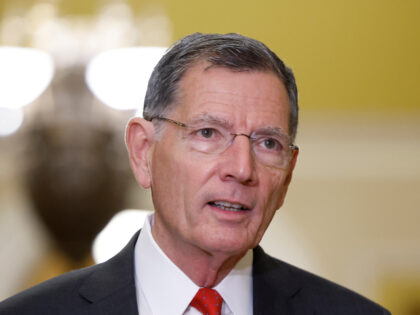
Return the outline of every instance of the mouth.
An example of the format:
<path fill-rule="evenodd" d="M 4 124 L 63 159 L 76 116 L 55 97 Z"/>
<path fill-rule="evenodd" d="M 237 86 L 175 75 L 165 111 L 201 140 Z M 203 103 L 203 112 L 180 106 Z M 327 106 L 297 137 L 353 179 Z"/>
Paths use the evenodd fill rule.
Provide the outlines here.
<path fill-rule="evenodd" d="M 225 201 L 212 201 L 207 203 L 209 204 L 209 205 L 226 211 L 237 212 L 244 211 L 248 211 L 251 209 L 250 208 L 242 204 L 238 203 L 233 203 Z"/>

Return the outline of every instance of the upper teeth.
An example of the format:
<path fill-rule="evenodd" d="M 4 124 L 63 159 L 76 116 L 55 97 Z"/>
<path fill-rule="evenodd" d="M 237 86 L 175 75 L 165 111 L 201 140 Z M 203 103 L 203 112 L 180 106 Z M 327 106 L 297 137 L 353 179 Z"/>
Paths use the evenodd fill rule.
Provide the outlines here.
<path fill-rule="evenodd" d="M 224 209 L 227 208 L 241 209 L 244 207 L 241 205 L 223 201 L 215 201 L 214 203 L 215 205 Z"/>

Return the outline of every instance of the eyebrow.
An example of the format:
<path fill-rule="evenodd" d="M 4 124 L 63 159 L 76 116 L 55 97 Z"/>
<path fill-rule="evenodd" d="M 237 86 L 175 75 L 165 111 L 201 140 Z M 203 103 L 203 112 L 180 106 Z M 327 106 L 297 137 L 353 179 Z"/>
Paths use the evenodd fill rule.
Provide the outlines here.
<path fill-rule="evenodd" d="M 256 131 L 261 132 L 267 133 L 268 134 L 275 135 L 283 137 L 290 138 L 290 137 L 287 132 L 285 132 L 282 128 L 278 127 L 267 126 L 256 130 Z"/>
<path fill-rule="evenodd" d="M 189 120 L 188 120 L 187 124 L 194 124 L 209 123 L 214 125 L 218 125 L 225 128 L 226 129 L 231 129 L 233 128 L 233 124 L 229 121 L 220 117 L 215 116 L 207 113 L 203 113 Z"/>

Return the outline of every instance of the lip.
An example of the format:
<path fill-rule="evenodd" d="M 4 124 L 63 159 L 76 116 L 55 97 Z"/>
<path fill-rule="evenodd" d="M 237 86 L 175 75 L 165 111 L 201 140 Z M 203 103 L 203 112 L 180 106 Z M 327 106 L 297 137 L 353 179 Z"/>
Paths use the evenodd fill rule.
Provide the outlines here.
<path fill-rule="evenodd" d="M 207 201 L 207 205 L 211 207 L 212 209 L 221 211 L 227 213 L 237 214 L 250 212 L 252 208 L 250 205 L 240 201 L 223 199 L 215 199 L 208 202 Z"/>

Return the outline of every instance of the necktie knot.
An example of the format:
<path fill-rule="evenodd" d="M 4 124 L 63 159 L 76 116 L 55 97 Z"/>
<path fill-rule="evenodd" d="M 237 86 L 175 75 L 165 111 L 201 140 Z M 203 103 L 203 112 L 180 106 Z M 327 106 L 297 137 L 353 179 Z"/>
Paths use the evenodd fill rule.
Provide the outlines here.
<path fill-rule="evenodd" d="M 219 294 L 216 290 L 207 288 L 200 288 L 195 296 L 191 302 L 190 305 L 200 311 L 204 315 L 221 315 L 221 309 L 223 301 L 222 297 Z"/>

